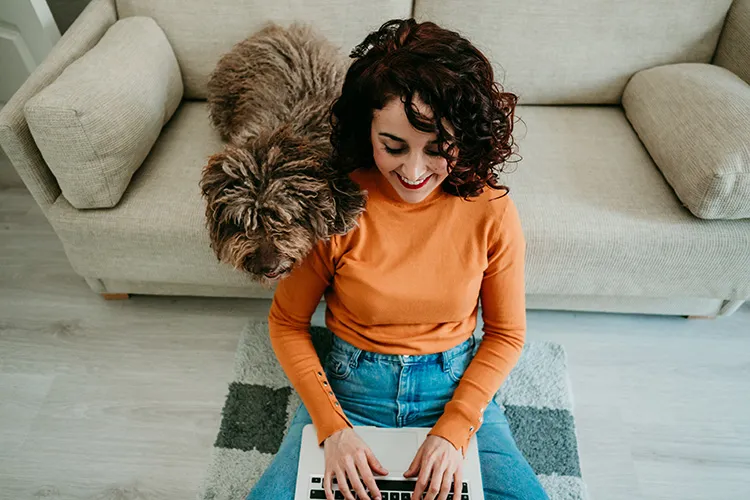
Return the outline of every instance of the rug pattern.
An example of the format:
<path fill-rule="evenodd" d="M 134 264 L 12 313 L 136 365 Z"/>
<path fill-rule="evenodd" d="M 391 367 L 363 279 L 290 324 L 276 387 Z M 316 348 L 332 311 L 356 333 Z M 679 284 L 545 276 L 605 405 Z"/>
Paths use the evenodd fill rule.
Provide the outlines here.
<path fill-rule="evenodd" d="M 250 321 L 244 328 L 238 343 L 234 364 L 233 381 L 229 384 L 219 431 L 212 450 L 209 467 L 197 496 L 198 500 L 243 500 L 275 456 L 301 401 L 279 364 L 271 347 L 267 321 Z M 552 500 L 583 500 L 587 498 L 585 484 L 582 480 L 573 412 L 573 399 L 568 376 L 565 351 L 558 343 L 529 341 L 525 346 L 520 360 L 496 395 L 495 400 L 504 408 L 517 444 L 532 467 Z M 312 326 L 310 330 L 319 359 L 324 359 L 331 345 L 332 333 L 326 327 Z"/>

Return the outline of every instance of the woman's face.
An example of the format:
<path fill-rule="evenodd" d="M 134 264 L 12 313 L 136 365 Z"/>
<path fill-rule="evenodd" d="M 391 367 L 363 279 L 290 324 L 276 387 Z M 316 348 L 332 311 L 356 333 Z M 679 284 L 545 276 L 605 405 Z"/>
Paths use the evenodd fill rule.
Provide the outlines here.
<path fill-rule="evenodd" d="M 425 133 L 414 128 L 409 122 L 401 99 L 395 98 L 389 101 L 383 109 L 374 111 L 371 127 L 371 139 L 375 164 L 405 202 L 418 203 L 434 190 L 439 189 L 442 182 L 447 176 L 447 161 L 438 154 L 437 133 Z M 420 113 L 428 117 L 432 117 L 432 111 L 414 94 L 413 101 Z M 453 128 L 444 120 L 443 125 L 448 132 L 453 134 Z M 414 181 L 418 181 L 417 186 L 410 186 Z"/>

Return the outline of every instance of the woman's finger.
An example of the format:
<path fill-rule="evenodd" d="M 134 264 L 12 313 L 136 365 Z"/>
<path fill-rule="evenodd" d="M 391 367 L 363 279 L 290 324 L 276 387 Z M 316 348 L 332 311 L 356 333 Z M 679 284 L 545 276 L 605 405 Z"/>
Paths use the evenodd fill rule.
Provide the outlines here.
<path fill-rule="evenodd" d="M 346 460 L 345 469 L 352 487 L 358 495 L 360 499 L 365 499 L 369 498 L 367 494 L 366 490 L 363 484 L 360 479 L 353 456 Z"/>
<path fill-rule="evenodd" d="M 459 499 L 461 494 L 462 488 L 462 464 L 459 464 L 458 468 L 454 475 L 454 498 Z"/>
<path fill-rule="evenodd" d="M 425 496 L 423 500 L 436 500 L 441 491 L 442 483 L 443 472 L 445 464 L 435 461 L 430 476 L 430 483 Z"/>
<path fill-rule="evenodd" d="M 404 473 L 404 477 L 408 477 L 414 475 L 418 472 L 420 463 L 421 463 L 421 458 L 424 447 L 421 445 L 416 454 L 408 468 Z"/>
<path fill-rule="evenodd" d="M 333 472 L 329 470 L 325 473 L 323 482 L 324 490 L 326 496 L 326 500 L 334 500 L 334 495 L 332 485 L 332 476 Z"/>
<path fill-rule="evenodd" d="M 378 489 L 365 453 L 357 454 L 356 464 L 359 471 L 359 474 L 367 487 L 370 495 L 364 498 L 371 498 L 377 500 L 381 499 L 381 495 Z"/>
<path fill-rule="evenodd" d="M 339 490 L 343 495 L 346 500 L 355 500 L 355 499 L 351 492 L 347 482 L 347 478 L 345 472 L 340 466 L 336 468 L 336 477 Z"/>
<path fill-rule="evenodd" d="M 432 467 L 432 461 L 428 461 L 430 457 L 425 457 L 419 465 L 420 471 L 418 478 L 416 482 L 414 492 L 413 490 L 412 498 L 421 499 L 421 495 L 425 492 L 430 480 L 430 475 Z"/>
<path fill-rule="evenodd" d="M 442 475 L 440 491 L 438 498 L 438 500 L 447 500 L 447 497 L 451 490 L 451 485 L 454 472 L 450 466 L 445 468 L 445 469 Z"/>

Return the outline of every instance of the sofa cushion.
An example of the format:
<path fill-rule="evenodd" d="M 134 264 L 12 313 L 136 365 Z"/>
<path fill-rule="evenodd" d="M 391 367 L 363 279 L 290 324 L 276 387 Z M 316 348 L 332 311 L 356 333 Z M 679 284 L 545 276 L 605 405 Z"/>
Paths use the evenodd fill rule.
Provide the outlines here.
<path fill-rule="evenodd" d="M 746 299 L 750 295 L 750 220 L 704 220 L 696 218 L 683 206 L 640 142 L 620 107 L 587 107 L 521 106 L 517 112 L 521 120 L 514 130 L 522 160 L 502 176 L 517 204 L 527 242 L 527 290 L 529 294 L 635 297 Z"/>
<path fill-rule="evenodd" d="M 721 298 L 750 297 L 750 221 L 703 221 L 692 216 L 680 203 L 645 151 L 620 108 L 521 107 L 518 111 L 529 131 L 519 122 L 516 131 L 524 160 L 502 179 L 509 184 L 520 213 L 527 242 L 527 290 L 529 294 Z M 198 183 L 207 158 L 224 147 L 208 123 L 206 102 L 184 101 L 114 209 L 77 211 L 61 196 L 51 208 L 48 215 L 76 272 L 84 276 L 126 281 L 196 284 L 205 287 L 253 287 L 260 291 L 260 286 L 213 255 L 205 223 L 205 206 Z"/>
<path fill-rule="evenodd" d="M 183 73 L 185 86 L 185 97 L 189 99 L 206 99 L 208 80 L 220 57 L 231 49 L 233 45 L 255 32 L 267 21 L 274 21 L 283 25 L 296 21 L 308 22 L 313 25 L 346 55 L 372 31 L 377 30 L 382 23 L 393 18 L 409 18 L 412 11 L 412 0 L 389 0 L 385 2 L 376 2 L 352 0 L 292 0 L 281 2 L 258 0 L 116 0 L 118 17 L 147 16 L 154 18 L 165 32 L 173 47 Z"/>
<path fill-rule="evenodd" d="M 414 15 L 418 21 L 431 20 L 466 35 L 486 53 L 494 65 L 497 80 L 508 90 L 519 94 L 519 104 L 618 104 L 627 81 L 637 71 L 654 66 L 679 62 L 710 62 L 716 48 L 724 20 L 733 0 L 570 0 L 564 1 L 528 0 L 415 0 Z"/>
<path fill-rule="evenodd" d="M 172 116 L 182 97 L 183 89 L 179 67 L 166 37 L 154 20 L 146 17 L 136 17 L 118 21 L 111 26 L 94 47 L 67 67 L 55 81 L 25 103 L 24 112 L 30 131 L 45 161 L 59 183 L 63 194 L 72 206 L 81 209 L 113 207 L 118 203 L 133 174 L 141 165 L 160 133 L 163 126 Z"/>
<path fill-rule="evenodd" d="M 737 76 L 721 67 L 704 64 L 678 64 L 644 70 L 633 76 L 623 94 L 623 106 L 628 118 L 657 165 L 682 202 L 695 216 L 707 219 L 731 219 L 750 218 L 750 86 Z"/>

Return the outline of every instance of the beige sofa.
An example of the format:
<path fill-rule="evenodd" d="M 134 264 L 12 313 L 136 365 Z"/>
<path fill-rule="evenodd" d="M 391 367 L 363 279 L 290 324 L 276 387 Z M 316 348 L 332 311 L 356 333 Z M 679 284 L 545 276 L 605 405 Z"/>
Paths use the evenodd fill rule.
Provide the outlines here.
<path fill-rule="evenodd" d="M 272 290 L 264 290 L 227 265 L 217 262 L 209 246 L 198 182 L 206 158 L 223 147 L 219 137 L 209 126 L 205 99 L 207 79 L 219 56 L 269 18 L 282 22 L 303 19 L 313 23 L 346 52 L 387 19 L 413 16 L 419 21 L 429 19 L 468 35 L 490 58 L 504 87 L 520 96 L 516 137 L 523 160 L 504 177 L 519 208 L 527 241 L 527 303 L 529 308 L 703 316 L 731 315 L 750 295 L 750 215 L 748 136 L 742 117 L 750 95 L 750 0 L 684 0 L 613 2 L 606 0 L 572 0 L 563 4 L 536 0 L 403 0 L 333 3 L 322 0 L 293 1 L 297 8 L 258 0 L 93 0 L 49 55 L 0 113 L 0 143 L 60 238 L 72 266 L 96 293 L 272 297 Z M 152 18 L 165 35 L 179 65 L 178 84 L 182 97 L 147 154 L 110 208 L 75 208 L 66 197 L 52 156 L 41 152 L 23 113 L 27 102 L 55 81 L 65 68 L 91 50 L 118 20 L 136 16 Z M 149 50 L 140 50 L 139 58 L 154 57 Z"/>

